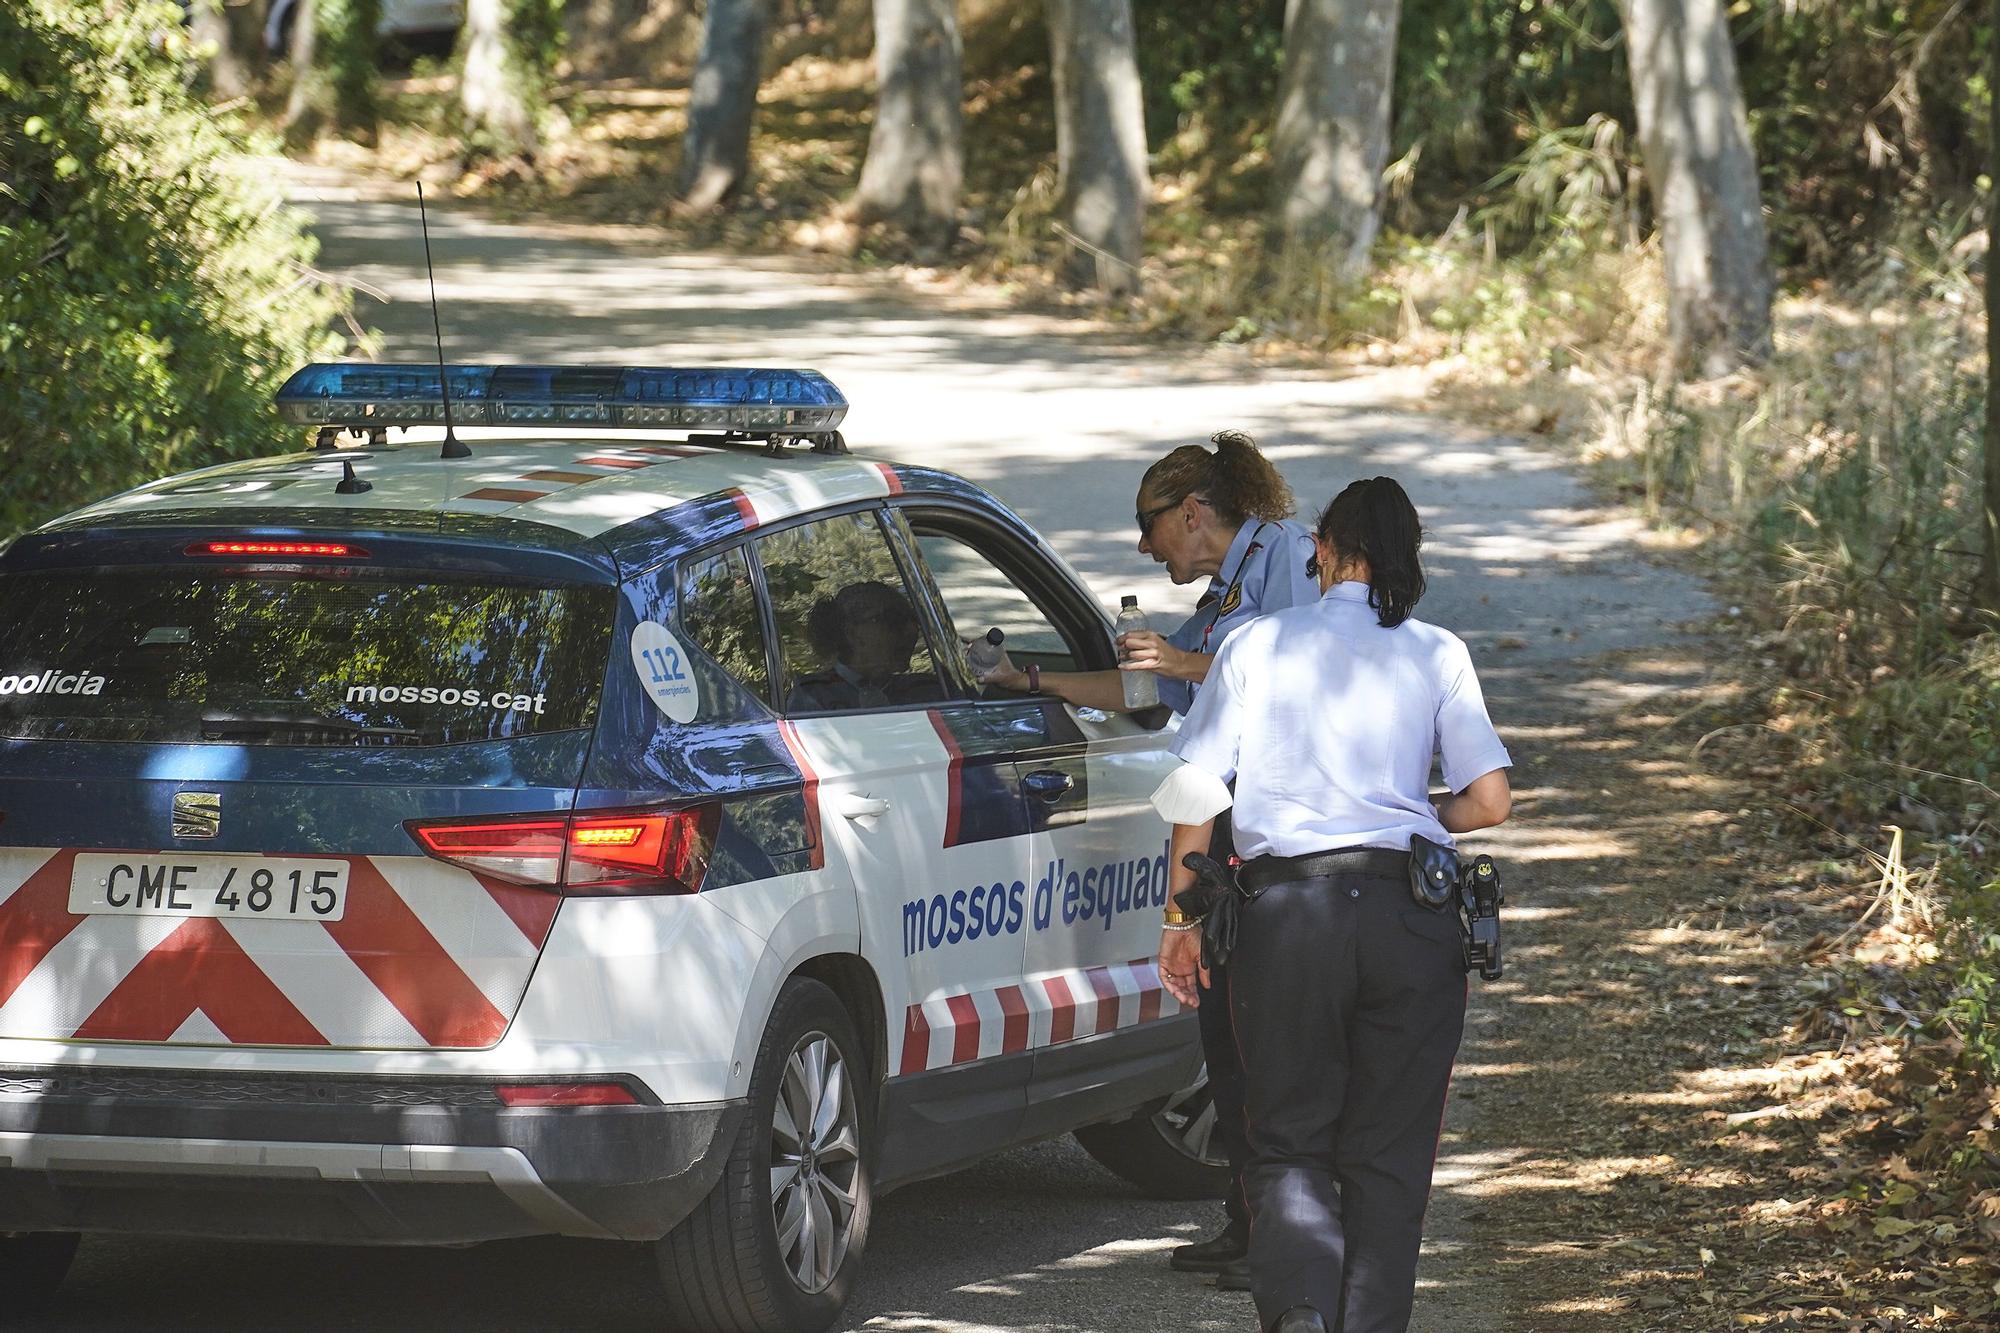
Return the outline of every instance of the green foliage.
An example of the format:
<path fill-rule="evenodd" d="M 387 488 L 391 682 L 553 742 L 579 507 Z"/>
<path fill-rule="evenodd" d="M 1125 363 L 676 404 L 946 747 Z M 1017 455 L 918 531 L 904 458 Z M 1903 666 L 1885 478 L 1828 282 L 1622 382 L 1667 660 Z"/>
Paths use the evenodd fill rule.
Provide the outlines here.
<path fill-rule="evenodd" d="M 313 247 L 295 213 L 285 210 L 233 124 L 193 101 L 180 80 L 184 38 L 174 4 L 138 3 L 85 7 L 58 0 L 16 0 L 0 8 L 0 272 L 9 276 L 0 287 L 0 536 L 161 472 L 269 451 L 286 437 L 268 403 L 275 385 L 299 363 L 336 352 L 340 341 L 326 330 L 342 304 L 309 275 Z"/>
<path fill-rule="evenodd" d="M 331 120 L 334 126 L 372 139 L 382 110 L 379 71 L 380 56 L 377 29 L 381 15 L 381 0 L 314 0 L 319 42 L 316 58 L 324 69 Z"/>
<path fill-rule="evenodd" d="M 1246 124 L 1261 124 L 1269 121 L 1282 60 L 1283 0 L 1216 0 L 1212 3 L 1138 5 L 1137 52 L 1142 78 L 1148 141 L 1159 143 L 1198 120 L 1226 134 Z"/>

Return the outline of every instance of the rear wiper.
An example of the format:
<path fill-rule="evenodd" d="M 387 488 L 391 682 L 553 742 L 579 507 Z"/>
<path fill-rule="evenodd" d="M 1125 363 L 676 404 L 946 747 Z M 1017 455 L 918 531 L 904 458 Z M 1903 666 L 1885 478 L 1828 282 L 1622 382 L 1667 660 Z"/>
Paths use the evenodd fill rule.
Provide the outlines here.
<path fill-rule="evenodd" d="M 367 725 L 337 716 L 299 711 L 270 710 L 251 712 L 210 712 L 202 714 L 200 721 L 204 737 L 267 736 L 278 731 L 316 733 L 352 739 L 362 738 L 418 741 L 422 735 L 416 729 Z"/>

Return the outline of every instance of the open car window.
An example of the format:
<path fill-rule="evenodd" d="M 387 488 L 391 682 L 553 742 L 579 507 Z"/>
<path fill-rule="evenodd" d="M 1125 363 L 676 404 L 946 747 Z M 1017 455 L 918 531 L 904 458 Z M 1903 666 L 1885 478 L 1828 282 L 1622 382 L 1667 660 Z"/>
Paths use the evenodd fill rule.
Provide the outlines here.
<path fill-rule="evenodd" d="M 993 627 L 1004 632 L 1003 647 L 1017 666 L 1037 665 L 1047 671 L 1091 670 L 1111 665 L 1106 634 L 1094 611 L 1042 555 L 1014 539 L 956 513 L 910 507 L 902 511 L 954 644 L 983 635 Z"/>

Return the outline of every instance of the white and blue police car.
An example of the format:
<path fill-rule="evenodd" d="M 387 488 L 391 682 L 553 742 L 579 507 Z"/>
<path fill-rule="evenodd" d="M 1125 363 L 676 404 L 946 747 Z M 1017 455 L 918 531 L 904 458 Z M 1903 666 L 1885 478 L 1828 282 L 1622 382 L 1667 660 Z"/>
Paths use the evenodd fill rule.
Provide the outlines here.
<path fill-rule="evenodd" d="M 16 539 L 0 558 L 0 1285 L 11 1308 L 54 1297 L 83 1232 L 139 1232 L 316 1242 L 453 1243 L 546 1233 L 646 1243 L 657 1253 L 663 1324 L 701 1330 L 816 1330 L 833 1323 L 853 1287 L 875 1195 L 1014 1144 L 1075 1130 L 1107 1165 L 1159 1194 L 1219 1193 L 1193 1021 L 1161 988 L 1154 961 L 1168 834 L 1146 800 L 1170 764 L 1158 718 L 1104 714 L 977 686 L 960 645 L 996 625 L 1017 662 L 1066 671 L 1114 664 L 1109 619 L 1047 542 L 987 492 L 945 471 L 856 460 L 839 439 L 846 400 L 819 374 L 790 370 L 336 364 L 307 367 L 279 395 L 285 418 L 319 430 L 311 450 L 173 476 L 87 507 Z"/>

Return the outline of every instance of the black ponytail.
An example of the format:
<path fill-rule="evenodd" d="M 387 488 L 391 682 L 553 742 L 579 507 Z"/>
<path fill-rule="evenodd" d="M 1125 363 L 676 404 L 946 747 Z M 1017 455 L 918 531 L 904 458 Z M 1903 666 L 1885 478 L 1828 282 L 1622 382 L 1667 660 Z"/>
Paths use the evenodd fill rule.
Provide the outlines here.
<path fill-rule="evenodd" d="M 1337 561 L 1365 558 L 1371 571 L 1369 602 L 1383 627 L 1392 628 L 1407 620 L 1427 589 L 1419 555 L 1423 535 L 1418 514 L 1403 488 L 1392 478 L 1380 476 L 1352 483 L 1336 496 L 1320 514 L 1317 525 L 1318 535 L 1334 551 Z"/>

